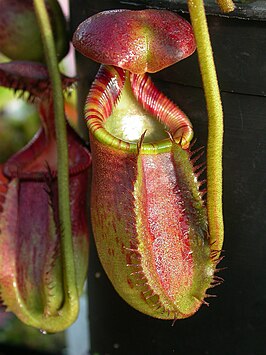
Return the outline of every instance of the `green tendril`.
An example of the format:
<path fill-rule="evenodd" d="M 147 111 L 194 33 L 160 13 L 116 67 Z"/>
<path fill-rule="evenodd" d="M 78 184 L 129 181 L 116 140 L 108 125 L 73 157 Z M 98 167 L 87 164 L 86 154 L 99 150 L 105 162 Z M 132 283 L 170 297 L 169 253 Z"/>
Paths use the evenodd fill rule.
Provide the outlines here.
<path fill-rule="evenodd" d="M 222 11 L 222 12 L 227 13 L 234 11 L 235 7 L 233 1 L 231 0 L 217 0 L 217 2 Z"/>
<path fill-rule="evenodd" d="M 48 69 L 51 80 L 55 119 L 55 123 L 57 146 L 57 159 L 58 181 L 58 198 L 60 226 L 61 227 L 60 240 L 63 268 L 65 299 L 65 303 L 61 311 L 62 314 L 65 308 L 68 318 L 76 318 L 78 311 L 78 297 L 76 285 L 74 258 L 72 240 L 71 217 L 70 212 L 69 189 L 68 147 L 66 125 L 64 111 L 64 100 L 61 79 L 57 61 L 55 45 L 52 31 L 44 0 L 34 0 L 34 6 L 42 37 Z"/>
<path fill-rule="evenodd" d="M 203 0 L 188 0 L 188 5 L 195 36 L 200 68 L 203 82 L 208 114 L 208 131 L 207 154 L 207 186 L 208 190 L 207 199 L 207 206 L 209 226 L 210 240 L 213 249 L 220 250 L 222 246 L 224 233 L 222 203 L 222 159 L 223 137 L 223 113 L 215 66 L 204 7 Z"/>

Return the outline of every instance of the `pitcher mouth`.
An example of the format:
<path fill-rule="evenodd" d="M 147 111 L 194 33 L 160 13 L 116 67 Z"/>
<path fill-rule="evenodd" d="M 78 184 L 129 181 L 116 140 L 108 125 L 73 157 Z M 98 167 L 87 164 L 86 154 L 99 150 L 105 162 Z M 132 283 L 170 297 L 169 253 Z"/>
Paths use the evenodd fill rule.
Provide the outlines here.
<path fill-rule="evenodd" d="M 178 107 L 156 88 L 149 77 L 145 74 L 135 74 L 117 67 L 102 65 L 92 86 L 86 101 L 85 112 L 85 117 L 90 132 L 98 141 L 115 149 L 130 152 L 136 152 L 140 151 L 144 154 L 156 154 L 166 152 L 171 148 L 173 139 L 185 149 L 189 147 L 189 143 L 193 136 L 192 125 L 186 115 Z"/>

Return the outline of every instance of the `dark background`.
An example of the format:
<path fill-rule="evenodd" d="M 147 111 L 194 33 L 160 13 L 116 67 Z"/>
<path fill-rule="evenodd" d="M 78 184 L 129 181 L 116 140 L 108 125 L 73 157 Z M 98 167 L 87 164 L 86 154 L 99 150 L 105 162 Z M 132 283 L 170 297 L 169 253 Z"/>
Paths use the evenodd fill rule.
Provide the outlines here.
<path fill-rule="evenodd" d="M 224 149 L 224 178 L 225 258 L 221 266 L 229 268 L 220 275 L 225 278 L 224 284 L 214 289 L 219 298 L 211 299 L 210 307 L 203 306 L 196 315 L 188 319 L 177 321 L 173 327 L 170 321 L 157 320 L 141 314 L 128 306 L 115 292 L 100 266 L 93 243 L 91 249 L 89 284 L 89 313 L 91 340 L 91 354 L 114 355 L 266 355 L 266 170 L 266 4 L 260 1 L 239 5 L 235 14 L 225 17 L 221 16 L 217 7 L 209 0 L 208 5 L 208 19 L 224 109 L 225 126 Z M 207 130 L 207 117 L 196 52 L 193 56 L 153 76 L 156 84 L 188 114 L 193 124 L 199 147 L 206 144 Z M 100 11 L 118 8 L 142 9 L 146 6 L 168 8 L 175 11 L 186 10 L 184 1 L 177 2 L 169 1 L 156 2 L 151 0 L 122 3 L 115 0 L 71 0 L 72 30 L 84 19 Z M 79 87 L 81 114 L 85 96 L 98 68 L 97 64 L 78 55 L 78 75 L 80 79 Z M 185 12 L 184 16 L 189 19 Z"/>

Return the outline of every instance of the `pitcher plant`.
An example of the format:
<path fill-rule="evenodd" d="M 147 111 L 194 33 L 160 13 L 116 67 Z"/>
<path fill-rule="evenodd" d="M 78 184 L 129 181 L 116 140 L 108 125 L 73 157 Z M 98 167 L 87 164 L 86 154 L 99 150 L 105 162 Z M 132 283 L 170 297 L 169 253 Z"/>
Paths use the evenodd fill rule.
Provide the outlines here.
<path fill-rule="evenodd" d="M 147 74 L 156 72 L 185 58 L 193 53 L 196 47 L 192 26 L 185 20 L 172 12 L 162 10 L 113 10 L 96 14 L 80 24 L 73 37 L 73 44 L 82 54 L 102 64 L 88 95 L 85 108 L 85 117 L 89 129 L 93 161 L 91 209 L 93 231 L 100 260 L 115 289 L 125 301 L 138 310 L 153 317 L 165 319 L 176 319 L 185 318 L 194 314 L 210 295 L 206 290 L 220 283 L 222 279 L 215 275 L 220 257 L 220 248 L 222 240 L 209 234 L 207 209 L 203 197 L 205 193 L 200 176 L 204 170 L 204 164 L 196 164 L 203 152 L 193 149 L 190 144 L 193 136 L 192 124 L 186 115 L 157 89 Z"/>
<path fill-rule="evenodd" d="M 62 310 L 68 301 L 68 294 L 64 280 L 65 266 L 68 260 L 64 259 L 61 250 L 62 236 L 64 232 L 60 224 L 58 214 L 57 158 L 53 106 L 53 101 L 51 97 L 51 85 L 46 67 L 39 63 L 14 61 L 9 63 L 0 64 L 0 84 L 17 90 L 21 89 L 28 92 L 28 98 L 37 105 L 41 122 L 41 128 L 29 144 L 13 156 L 1 167 L 0 214 L 0 294 L 1 300 L 5 307 L 25 323 L 38 328 L 45 332 L 55 332 L 64 329 L 74 322 L 78 313 L 77 300 L 70 301 L 67 306 L 68 310 L 65 314 Z M 75 278 L 72 282 L 77 289 L 79 297 L 83 291 L 84 283 L 86 279 L 88 263 L 88 249 L 89 245 L 86 206 L 86 194 L 88 183 L 88 171 L 91 161 L 89 153 L 74 130 L 68 124 L 67 128 L 68 134 L 71 214 L 73 237 L 73 246 L 75 261 Z M 72 79 L 62 76 L 62 85 L 66 88 L 73 83 Z"/>

